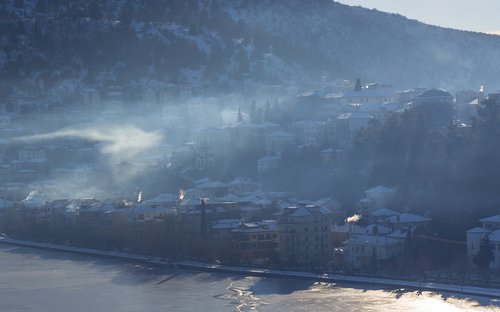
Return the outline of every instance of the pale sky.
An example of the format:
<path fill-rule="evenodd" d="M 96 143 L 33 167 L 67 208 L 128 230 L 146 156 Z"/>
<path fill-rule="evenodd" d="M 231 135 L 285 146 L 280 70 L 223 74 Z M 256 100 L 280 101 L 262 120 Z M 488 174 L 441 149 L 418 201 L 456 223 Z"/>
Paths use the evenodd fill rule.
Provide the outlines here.
<path fill-rule="evenodd" d="M 435 25 L 465 30 L 500 34 L 500 0 L 334 0 L 338 2 L 350 5 L 359 5 L 369 8 L 374 8 L 380 11 L 398 13 L 411 19 L 416 19 L 425 23 Z"/>

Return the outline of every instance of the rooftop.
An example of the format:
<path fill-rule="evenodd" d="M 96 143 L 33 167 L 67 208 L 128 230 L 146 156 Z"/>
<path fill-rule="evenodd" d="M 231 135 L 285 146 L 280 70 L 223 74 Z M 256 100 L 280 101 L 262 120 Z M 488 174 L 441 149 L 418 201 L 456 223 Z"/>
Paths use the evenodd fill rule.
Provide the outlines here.
<path fill-rule="evenodd" d="M 481 222 L 499 222 L 500 224 L 500 215 L 497 215 L 493 216 L 485 218 L 478 220 Z"/>
<path fill-rule="evenodd" d="M 426 222 L 431 221 L 431 219 L 417 215 L 416 215 L 405 213 L 397 215 L 388 218 L 387 220 L 392 223 L 415 223 Z"/>

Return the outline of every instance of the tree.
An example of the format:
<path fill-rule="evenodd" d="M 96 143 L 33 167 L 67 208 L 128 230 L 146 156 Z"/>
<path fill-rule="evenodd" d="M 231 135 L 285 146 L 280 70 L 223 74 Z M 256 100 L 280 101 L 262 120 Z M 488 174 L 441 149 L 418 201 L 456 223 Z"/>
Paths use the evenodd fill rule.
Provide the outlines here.
<path fill-rule="evenodd" d="M 363 89 L 362 88 L 361 83 L 359 77 L 358 79 L 357 77 L 355 86 L 354 91 L 359 92 Z"/>
<path fill-rule="evenodd" d="M 102 17 L 99 1 L 95 0 L 93 1 L 91 1 L 88 5 L 88 16 L 93 19 L 101 19 Z"/>
<path fill-rule="evenodd" d="M 479 249 L 478 253 L 473 257 L 473 263 L 477 266 L 480 271 L 486 272 L 489 270 L 489 266 L 492 261 L 494 260 L 493 247 L 487 235 L 486 237 L 482 239 Z"/>
<path fill-rule="evenodd" d="M 36 2 L 35 9 L 38 13 L 45 13 L 46 9 L 46 1 L 44 0 L 40 0 Z"/>

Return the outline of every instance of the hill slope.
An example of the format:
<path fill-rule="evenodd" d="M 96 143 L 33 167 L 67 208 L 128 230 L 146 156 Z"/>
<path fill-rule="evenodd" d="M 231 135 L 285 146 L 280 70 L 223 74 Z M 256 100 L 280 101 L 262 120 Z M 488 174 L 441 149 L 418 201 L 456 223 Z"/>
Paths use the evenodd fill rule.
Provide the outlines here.
<path fill-rule="evenodd" d="M 88 1 L 74 0 L 6 0 L 0 7 L 0 78 L 3 94 L 10 92 L 14 81 L 19 89 L 53 89 L 60 86 L 99 85 L 108 84 L 139 85 L 151 79 L 169 82 L 189 82 L 194 84 L 230 87 L 242 79 L 248 79 L 269 83 L 292 83 L 317 80 L 325 74 L 330 78 L 360 78 L 394 83 L 400 87 L 431 86 L 455 89 L 485 85 L 493 90 L 500 86 L 500 37 L 496 36 L 441 28 L 427 25 L 397 15 L 343 5 L 326 0 L 299 1 L 245 0 L 173 0 L 169 1 L 119 0 Z"/>

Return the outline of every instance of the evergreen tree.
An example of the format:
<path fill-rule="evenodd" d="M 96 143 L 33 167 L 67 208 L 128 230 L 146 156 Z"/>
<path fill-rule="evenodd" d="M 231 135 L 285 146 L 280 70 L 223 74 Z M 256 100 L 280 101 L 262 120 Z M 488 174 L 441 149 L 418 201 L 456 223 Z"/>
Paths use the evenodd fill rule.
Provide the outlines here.
<path fill-rule="evenodd" d="M 484 272 L 489 270 L 490 263 L 494 260 L 493 247 L 487 235 L 486 237 L 482 239 L 479 249 L 478 253 L 473 257 L 473 262 L 478 268 L 479 269 Z"/>
<path fill-rule="evenodd" d="M 101 19 L 102 17 L 100 5 L 98 0 L 92 0 L 88 5 L 88 16 L 93 19 Z"/>
<path fill-rule="evenodd" d="M 46 9 L 46 1 L 44 0 L 38 0 L 37 2 L 36 0 L 35 10 L 39 13 L 45 13 Z"/>
<path fill-rule="evenodd" d="M 362 90 L 361 82 L 359 78 L 357 78 L 356 81 L 355 88 L 354 86 L 354 91 L 359 92 Z"/>

